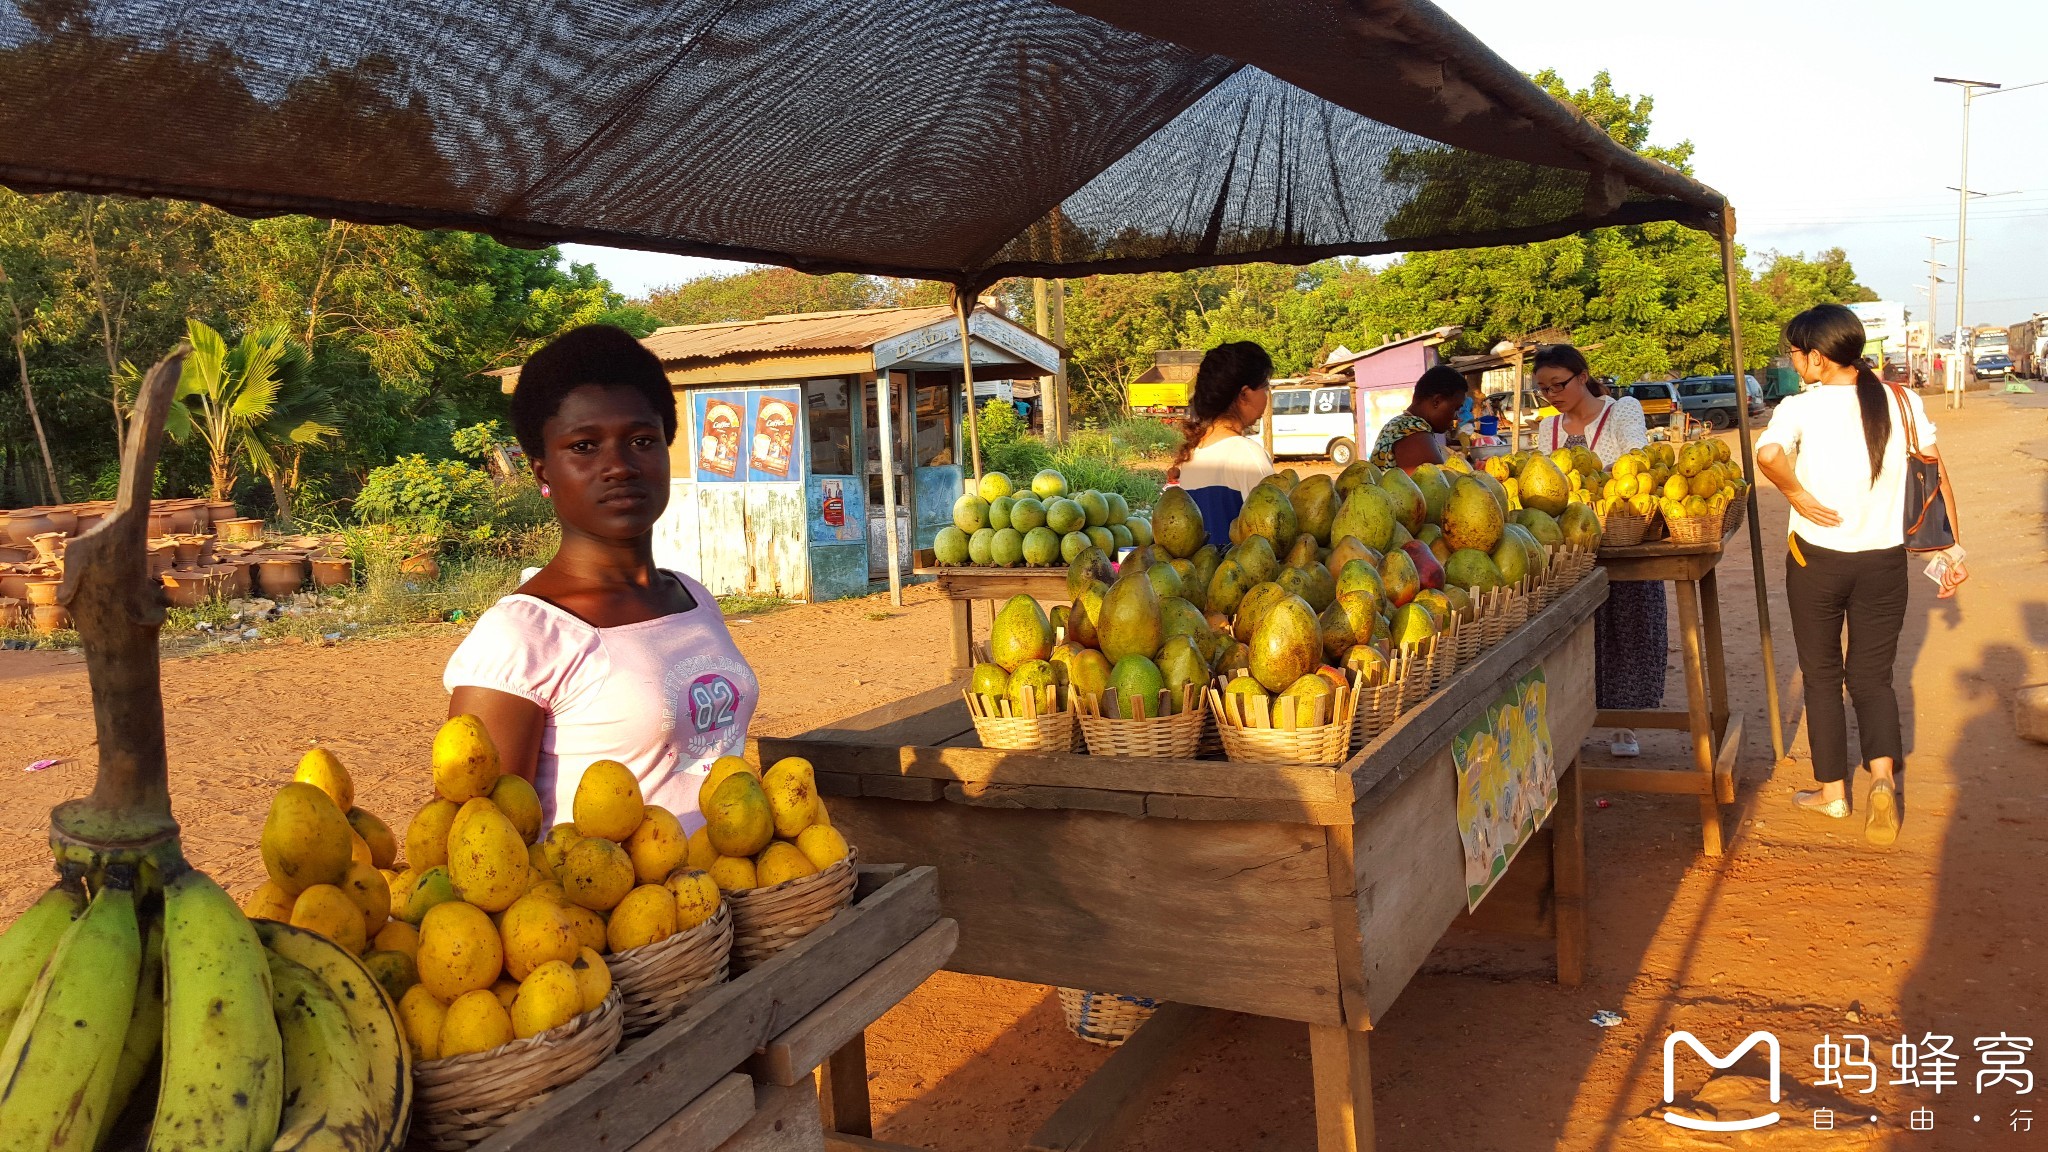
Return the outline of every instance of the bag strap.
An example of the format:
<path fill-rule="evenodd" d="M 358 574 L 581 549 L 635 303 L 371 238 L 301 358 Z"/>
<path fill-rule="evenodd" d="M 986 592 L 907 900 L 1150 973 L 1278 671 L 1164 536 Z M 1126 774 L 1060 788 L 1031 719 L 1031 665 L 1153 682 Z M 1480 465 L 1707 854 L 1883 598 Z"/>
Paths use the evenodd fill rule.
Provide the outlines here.
<path fill-rule="evenodd" d="M 1917 429 L 1917 423 L 1913 416 L 1902 387 L 1888 382 L 1885 386 L 1892 396 L 1900 412 L 1902 430 L 1904 435 L 1906 452 L 1909 457 L 1917 458 L 1922 455 Z"/>

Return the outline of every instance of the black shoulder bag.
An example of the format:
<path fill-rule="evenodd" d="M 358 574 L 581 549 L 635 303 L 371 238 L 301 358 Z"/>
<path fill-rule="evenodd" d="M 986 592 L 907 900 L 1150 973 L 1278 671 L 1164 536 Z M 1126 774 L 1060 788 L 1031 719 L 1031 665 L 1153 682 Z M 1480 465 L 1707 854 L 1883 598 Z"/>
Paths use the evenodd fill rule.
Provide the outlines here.
<path fill-rule="evenodd" d="M 1945 549 L 1957 543 L 1949 512 L 1952 496 L 1939 456 L 1922 452 L 1912 411 L 1902 388 L 1897 385 L 1886 385 L 1895 395 L 1900 413 L 1905 441 L 1904 508 L 1904 546 L 1910 552 L 1930 552 Z"/>

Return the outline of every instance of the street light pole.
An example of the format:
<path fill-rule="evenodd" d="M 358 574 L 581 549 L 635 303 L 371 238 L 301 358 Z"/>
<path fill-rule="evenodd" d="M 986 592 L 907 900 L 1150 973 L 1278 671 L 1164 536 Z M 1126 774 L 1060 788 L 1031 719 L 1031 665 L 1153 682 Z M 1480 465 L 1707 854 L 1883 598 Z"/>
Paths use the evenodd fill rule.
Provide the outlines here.
<path fill-rule="evenodd" d="M 1938 274 L 1940 269 L 1947 266 L 1935 260 L 1939 244 L 1949 241 L 1927 234 L 1924 238 L 1930 241 L 1930 256 L 1927 261 L 1930 271 L 1930 281 L 1926 291 L 1929 299 L 1927 321 L 1927 346 L 1921 351 L 1926 359 L 1925 368 L 1927 378 L 1931 380 L 1933 348 L 1938 330 L 1938 286 L 1942 281 Z"/>
<path fill-rule="evenodd" d="M 1953 364 L 1944 382 L 1949 392 L 1949 408 L 1960 408 L 1964 391 L 1973 372 L 1973 355 L 1968 347 L 1965 317 L 1965 294 L 1968 202 L 1970 197 L 1968 172 L 1969 160 L 1970 113 L 1977 88 L 1996 90 L 2003 87 L 1998 83 L 1935 77 L 1936 82 L 1959 86 L 1963 92 L 1963 113 L 1961 159 L 1961 177 L 1958 190 L 1959 202 L 1956 278 L 1956 327 Z"/>

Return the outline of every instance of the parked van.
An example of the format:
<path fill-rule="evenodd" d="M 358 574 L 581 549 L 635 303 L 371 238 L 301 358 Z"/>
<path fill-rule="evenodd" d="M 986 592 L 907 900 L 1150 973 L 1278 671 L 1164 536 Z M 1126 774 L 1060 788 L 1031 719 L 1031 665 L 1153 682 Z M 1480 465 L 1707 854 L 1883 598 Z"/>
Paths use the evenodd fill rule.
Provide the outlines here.
<path fill-rule="evenodd" d="M 1348 384 L 1322 387 L 1274 388 L 1271 394 L 1269 418 L 1273 421 L 1272 447 L 1275 457 L 1304 457 L 1325 456 L 1341 467 L 1355 460 L 1357 448 L 1352 389 Z"/>
<path fill-rule="evenodd" d="M 1733 375 L 1683 377 L 1675 382 L 1679 394 L 1681 409 L 1687 417 L 1703 422 L 1717 431 L 1735 427 L 1738 422 L 1736 408 L 1736 389 Z M 1761 417 L 1765 412 L 1764 393 L 1754 376 L 1745 374 L 1749 415 L 1753 418 Z"/>

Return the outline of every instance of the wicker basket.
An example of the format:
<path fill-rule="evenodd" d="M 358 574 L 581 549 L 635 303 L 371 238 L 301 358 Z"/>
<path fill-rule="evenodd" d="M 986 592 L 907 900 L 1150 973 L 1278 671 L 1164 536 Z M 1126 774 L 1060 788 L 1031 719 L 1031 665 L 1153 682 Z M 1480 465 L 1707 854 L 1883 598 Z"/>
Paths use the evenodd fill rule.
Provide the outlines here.
<path fill-rule="evenodd" d="M 1652 518 L 1638 514 L 1632 511 L 1615 508 L 1599 517 L 1602 525 L 1602 547 L 1630 547 L 1641 543 Z"/>
<path fill-rule="evenodd" d="M 1112 1048 L 1121 1046 L 1155 1011 L 1159 1001 L 1150 998 L 1061 987 L 1058 991 L 1064 1017 L 1069 1028 L 1081 1039 Z"/>
<path fill-rule="evenodd" d="M 1455 620 L 1448 631 L 1439 633 L 1434 639 L 1430 657 L 1428 680 L 1428 690 L 1432 693 L 1453 678 L 1459 665 L 1458 652 L 1455 633 L 1458 626 Z"/>
<path fill-rule="evenodd" d="M 1145 719 L 1122 719 L 1114 688 L 1093 699 L 1077 697 L 1075 701 L 1088 754 L 1096 756 L 1192 759 L 1199 753 L 1207 720 L 1207 699 L 1200 684 L 1183 686 L 1178 712 Z M 1164 704 L 1167 694 L 1162 691 L 1159 703 Z"/>
<path fill-rule="evenodd" d="M 1724 536 L 1739 529 L 1746 520 L 1747 498 L 1746 494 L 1741 498 L 1730 502 L 1724 510 L 1722 532 Z"/>
<path fill-rule="evenodd" d="M 1709 514 L 1702 516 L 1692 516 L 1676 519 L 1666 518 L 1666 523 L 1671 539 L 1677 544 L 1699 544 L 1716 543 L 1721 539 L 1724 520 L 1724 515 Z"/>
<path fill-rule="evenodd" d="M 1355 747 L 1362 747 L 1397 722 L 1405 703 L 1405 684 L 1407 673 L 1405 663 L 1397 659 L 1388 669 L 1383 679 L 1375 684 L 1360 686 L 1357 691 L 1353 723 L 1353 743 Z"/>
<path fill-rule="evenodd" d="M 522 1110 L 545 1099 L 553 1090 L 578 1079 L 608 1059 L 620 1042 L 625 1016 L 621 993 L 616 985 L 601 1005 L 556 1028 L 488 1051 L 417 1063 L 414 1067 L 414 1105 L 410 1147 L 445 1152 L 461 1152 L 495 1135 Z"/>
<path fill-rule="evenodd" d="M 710 988 L 728 979 L 734 922 L 729 908 L 723 904 L 711 919 L 657 942 L 605 957 L 615 986 L 622 993 L 625 1015 L 623 1030 L 628 1039 L 650 1032 Z"/>
<path fill-rule="evenodd" d="M 1231 696 L 1220 677 L 1209 690 L 1209 706 L 1227 758 L 1232 762 L 1307 765 L 1340 765 L 1349 755 L 1357 701 L 1353 685 L 1356 679 L 1353 673 L 1350 684 L 1336 690 L 1330 711 L 1325 713 L 1320 700 L 1309 701 L 1310 714 L 1304 718 L 1297 711 L 1299 700 L 1285 696 L 1269 703 L 1264 696 Z"/>
<path fill-rule="evenodd" d="M 1078 751 L 1081 747 L 1080 733 L 1073 710 L 1041 711 L 1027 698 L 1024 714 L 1015 714 L 1011 700 L 985 696 L 962 690 L 981 744 L 984 748 L 1035 751 Z"/>
<path fill-rule="evenodd" d="M 770 887 L 738 890 L 725 894 L 733 916 L 731 967 L 735 973 L 748 971 L 821 926 L 852 902 L 856 879 L 855 866 L 857 852 L 851 850 L 846 857 L 815 874 L 786 881 Z"/>

